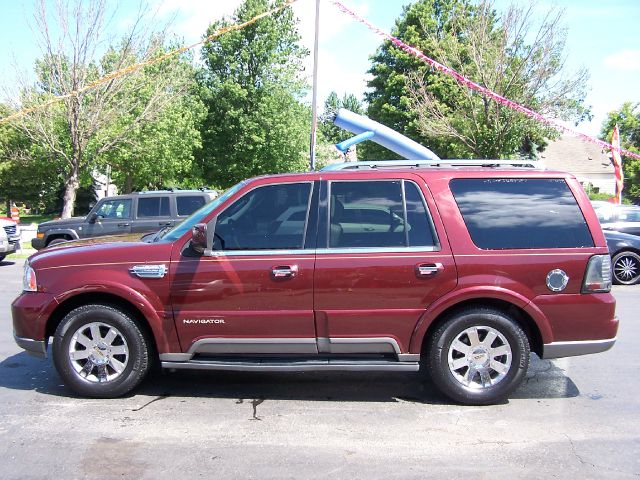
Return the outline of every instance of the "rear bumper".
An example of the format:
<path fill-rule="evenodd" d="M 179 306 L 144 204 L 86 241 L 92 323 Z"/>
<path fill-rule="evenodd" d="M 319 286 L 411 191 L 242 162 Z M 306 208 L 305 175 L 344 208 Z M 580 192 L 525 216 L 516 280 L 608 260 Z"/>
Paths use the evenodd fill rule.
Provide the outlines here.
<path fill-rule="evenodd" d="M 543 358 L 548 359 L 583 355 L 603 352 L 612 348 L 617 338 L 610 338 L 612 339 L 580 341 L 556 342 L 543 345 Z"/>
<path fill-rule="evenodd" d="M 45 340 L 33 340 L 28 338 L 20 337 L 14 334 L 14 339 L 18 346 L 22 348 L 30 354 L 42 358 L 46 358 L 46 348 L 47 346 Z"/>

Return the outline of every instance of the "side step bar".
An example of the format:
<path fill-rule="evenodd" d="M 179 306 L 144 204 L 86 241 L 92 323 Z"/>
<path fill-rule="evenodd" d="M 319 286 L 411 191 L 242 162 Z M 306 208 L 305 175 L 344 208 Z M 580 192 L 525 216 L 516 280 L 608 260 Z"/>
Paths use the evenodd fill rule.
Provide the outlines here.
<path fill-rule="evenodd" d="M 270 361 L 266 360 L 246 361 L 194 360 L 183 362 L 161 361 L 162 368 L 173 369 L 214 370 L 239 371 L 293 372 L 300 371 L 419 371 L 419 362 L 377 361 L 354 361 L 335 359 L 326 359 L 324 360 L 290 361 Z"/>

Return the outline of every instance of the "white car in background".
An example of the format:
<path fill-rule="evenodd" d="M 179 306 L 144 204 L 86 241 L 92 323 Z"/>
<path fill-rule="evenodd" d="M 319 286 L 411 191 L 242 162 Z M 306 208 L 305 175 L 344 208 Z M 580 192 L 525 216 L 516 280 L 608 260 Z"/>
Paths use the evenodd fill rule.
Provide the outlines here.
<path fill-rule="evenodd" d="M 0 218 L 0 261 L 4 260 L 7 255 L 14 252 L 19 249 L 20 231 L 19 226 L 12 220 L 4 218 Z"/>

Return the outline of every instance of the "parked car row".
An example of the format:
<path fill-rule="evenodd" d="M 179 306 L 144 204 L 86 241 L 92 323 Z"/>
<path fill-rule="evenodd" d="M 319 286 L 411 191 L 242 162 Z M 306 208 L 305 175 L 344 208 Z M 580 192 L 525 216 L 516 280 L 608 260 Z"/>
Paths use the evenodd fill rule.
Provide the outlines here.
<path fill-rule="evenodd" d="M 9 218 L 3 217 L 0 220 L 0 261 L 4 260 L 7 255 L 14 252 L 19 249 L 20 233 L 20 229 L 16 222 Z"/>
<path fill-rule="evenodd" d="M 140 192 L 103 198 L 92 209 L 86 217 L 77 217 L 61 220 L 54 220 L 41 223 L 38 227 L 36 238 L 32 239 L 32 246 L 37 250 L 72 240 L 113 235 L 150 233 L 166 227 L 172 227 L 214 198 L 217 192 L 207 189 L 193 190 L 159 191 Z"/>

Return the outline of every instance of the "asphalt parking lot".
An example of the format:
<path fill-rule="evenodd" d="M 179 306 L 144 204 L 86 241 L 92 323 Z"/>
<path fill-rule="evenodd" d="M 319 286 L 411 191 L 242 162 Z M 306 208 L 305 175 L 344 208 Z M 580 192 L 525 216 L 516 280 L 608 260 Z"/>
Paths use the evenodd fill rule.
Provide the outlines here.
<path fill-rule="evenodd" d="M 614 287 L 621 324 L 617 345 L 603 354 L 550 361 L 534 358 L 527 381 L 506 404 L 487 407 L 465 407 L 450 404 L 416 374 L 380 373 L 180 373 L 152 375 L 132 396 L 113 400 L 91 400 L 74 397 L 62 384 L 50 362 L 27 355 L 13 343 L 9 305 L 21 288 L 22 260 L 0 262 L 0 479 L 55 478 L 363 478 L 441 478 L 465 475 L 475 478 L 635 478 L 640 477 L 640 314 L 640 287 Z"/>

